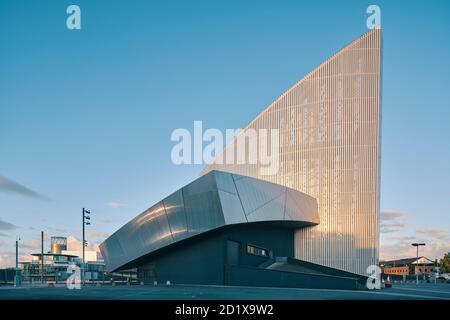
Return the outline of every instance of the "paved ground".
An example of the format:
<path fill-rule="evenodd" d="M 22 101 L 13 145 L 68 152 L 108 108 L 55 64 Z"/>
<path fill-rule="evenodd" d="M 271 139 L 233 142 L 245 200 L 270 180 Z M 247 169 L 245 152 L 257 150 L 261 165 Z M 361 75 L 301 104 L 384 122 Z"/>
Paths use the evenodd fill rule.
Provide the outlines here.
<path fill-rule="evenodd" d="M 332 299 L 355 300 L 376 300 L 415 299 L 450 300 L 450 284 L 422 284 L 418 286 L 411 284 L 395 284 L 394 288 L 372 291 L 331 290 L 315 289 L 267 288 L 208 286 L 185 286 L 180 285 L 170 286 L 112 286 L 92 287 L 86 286 L 79 290 L 70 290 L 63 286 L 53 287 L 22 287 L 18 288 L 10 287 L 0 287 L 0 299 L 14 300 L 19 299 L 77 299 L 100 300 L 159 300 L 163 299 L 186 300 L 196 299 L 241 300 L 249 299 L 274 300 L 278 299 L 297 300 L 328 300 Z"/>

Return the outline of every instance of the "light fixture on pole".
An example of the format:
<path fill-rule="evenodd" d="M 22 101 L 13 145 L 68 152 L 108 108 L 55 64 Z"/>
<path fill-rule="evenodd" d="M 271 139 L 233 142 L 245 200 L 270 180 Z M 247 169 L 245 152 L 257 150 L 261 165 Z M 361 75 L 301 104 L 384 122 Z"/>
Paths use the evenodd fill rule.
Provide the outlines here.
<path fill-rule="evenodd" d="M 84 207 L 82 210 L 82 276 L 82 282 L 84 285 L 85 277 L 85 247 L 87 246 L 87 242 L 85 239 L 85 227 L 86 225 L 90 225 L 90 210 L 86 210 Z"/>
<path fill-rule="evenodd" d="M 19 236 L 16 237 L 15 248 L 16 254 L 15 269 L 14 286 L 16 287 L 20 285 L 19 265 L 18 261 L 19 249 L 19 241 L 21 240 Z"/>
<path fill-rule="evenodd" d="M 418 272 L 419 271 L 418 269 L 419 251 L 419 246 L 424 246 L 427 244 L 423 243 L 412 243 L 411 245 L 415 247 L 416 247 L 416 259 L 417 257 L 415 270 L 416 276 L 416 285 L 420 284 L 419 283 Z"/>
<path fill-rule="evenodd" d="M 41 270 L 41 282 L 43 285 L 44 281 L 44 231 L 41 231 L 41 265 L 40 272 Z"/>

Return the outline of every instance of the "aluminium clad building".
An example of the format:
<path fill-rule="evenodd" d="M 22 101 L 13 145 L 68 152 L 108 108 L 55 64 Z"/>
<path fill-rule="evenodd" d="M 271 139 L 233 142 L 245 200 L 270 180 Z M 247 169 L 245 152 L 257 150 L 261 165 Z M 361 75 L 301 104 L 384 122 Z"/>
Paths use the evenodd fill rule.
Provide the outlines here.
<path fill-rule="evenodd" d="M 213 164 L 206 167 L 202 173 L 206 173 L 213 169 L 227 171 L 266 180 L 289 187 L 314 197 L 318 200 L 320 224 L 314 227 L 298 230 L 295 236 L 295 257 L 310 262 L 364 275 L 369 265 L 378 265 L 378 246 L 380 158 L 381 86 L 381 29 L 376 28 L 369 31 L 332 56 L 291 87 L 271 104 L 242 130 L 241 135 L 250 129 L 280 129 L 279 173 L 272 175 L 262 175 L 258 164 Z M 234 152 L 235 144 L 230 143 L 220 156 L 226 159 L 226 152 Z"/>
<path fill-rule="evenodd" d="M 108 271 L 137 269 L 139 279 L 144 282 L 169 280 L 175 283 L 186 283 L 339 288 L 357 288 L 365 285 L 367 268 L 378 263 L 379 184 L 380 162 L 381 80 L 381 29 L 373 29 L 354 41 L 331 57 L 290 88 L 270 105 L 240 132 L 244 135 L 250 129 L 276 129 L 280 131 L 279 171 L 272 175 L 263 175 L 259 164 L 213 164 L 206 166 L 199 178 L 153 206 L 129 222 L 99 245 Z M 221 155 L 226 155 L 236 146 L 232 143 L 225 147 Z"/>

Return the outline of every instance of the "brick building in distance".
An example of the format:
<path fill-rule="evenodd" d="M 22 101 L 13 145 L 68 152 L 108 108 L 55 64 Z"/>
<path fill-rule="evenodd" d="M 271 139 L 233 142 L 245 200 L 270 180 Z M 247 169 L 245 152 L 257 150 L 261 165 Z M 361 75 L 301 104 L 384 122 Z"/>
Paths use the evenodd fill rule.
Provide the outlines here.
<path fill-rule="evenodd" d="M 435 272 L 435 262 L 425 257 L 421 257 L 417 258 L 415 257 L 413 258 L 408 258 L 395 260 L 385 261 L 380 261 L 380 265 L 383 274 L 390 275 L 415 275 L 417 271 L 417 273 L 421 275 L 430 273 Z"/>

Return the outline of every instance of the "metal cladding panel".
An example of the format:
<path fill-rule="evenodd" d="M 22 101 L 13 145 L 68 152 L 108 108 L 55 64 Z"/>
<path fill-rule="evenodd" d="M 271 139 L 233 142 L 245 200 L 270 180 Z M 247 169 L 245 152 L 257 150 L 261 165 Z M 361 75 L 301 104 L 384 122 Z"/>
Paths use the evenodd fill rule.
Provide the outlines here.
<path fill-rule="evenodd" d="M 296 192 L 296 191 L 291 189 L 287 189 L 286 194 L 286 200 L 285 219 L 288 220 L 288 219 L 297 220 L 301 217 L 303 218 L 307 218 L 308 221 L 315 221 L 318 225 L 319 221 L 319 217 L 315 214 L 318 210 L 318 206 L 317 202 L 314 198 L 303 193 Z"/>
<path fill-rule="evenodd" d="M 185 211 L 182 191 L 179 190 L 174 193 L 168 197 L 163 200 L 163 201 L 171 231 L 173 240 L 180 240 L 188 237 L 187 219 Z"/>
<path fill-rule="evenodd" d="M 185 199 L 190 196 L 196 194 L 200 193 L 204 193 L 210 190 L 216 190 L 217 188 L 216 183 L 216 179 L 214 174 L 209 174 L 211 175 L 205 175 L 204 179 L 197 179 L 193 181 L 184 187 L 182 189 L 183 195 Z"/>
<path fill-rule="evenodd" d="M 136 223 L 129 223 L 120 229 L 115 233 L 117 240 L 125 255 L 126 259 L 130 260 L 138 256 L 140 252 L 144 249 L 143 242 L 139 237 L 139 232 L 138 234 L 139 229 Z"/>
<path fill-rule="evenodd" d="M 233 224 L 245 222 L 247 221 L 247 219 L 244 212 L 238 195 L 229 193 L 218 189 L 218 193 L 220 198 L 220 202 L 222 206 L 222 210 L 224 214 L 226 224 Z"/>
<path fill-rule="evenodd" d="M 274 184 L 261 184 L 260 180 L 248 177 L 243 177 L 243 178 L 235 180 L 236 187 L 240 197 L 245 213 L 248 214 L 254 211 L 267 203 L 283 194 L 284 194 L 285 188 L 286 187 Z"/>
<path fill-rule="evenodd" d="M 249 222 L 257 222 L 271 220 L 284 221 L 285 201 L 285 195 L 281 194 L 276 198 L 272 199 L 253 211 L 247 214 L 247 218 Z"/>
<path fill-rule="evenodd" d="M 116 234 L 114 234 L 108 238 L 108 241 L 101 243 L 99 247 L 102 253 L 102 256 L 104 260 L 106 265 L 113 265 L 111 266 L 120 265 L 121 261 L 126 261 L 127 258 L 119 242 Z"/>
<path fill-rule="evenodd" d="M 260 164 L 234 164 L 214 163 L 205 167 L 201 174 L 214 170 L 221 170 L 265 180 L 289 187 L 317 198 L 320 223 L 317 227 L 296 230 L 296 258 L 307 261 L 363 275 L 369 266 L 378 264 L 380 151 L 381 89 L 381 29 L 372 29 L 332 56 L 280 96 L 241 131 L 242 136 L 251 130 L 280 130 L 279 169 L 274 175 L 264 175 Z M 236 151 L 232 140 L 219 155 L 218 159 L 226 159 Z"/>
<path fill-rule="evenodd" d="M 164 206 L 162 201 L 156 205 L 151 208 L 145 212 L 143 216 L 142 215 L 138 221 L 139 227 L 135 234 L 139 234 L 139 239 L 141 242 L 141 248 L 149 248 L 153 250 L 166 245 L 172 243 L 172 236 L 167 217 Z"/>
<path fill-rule="evenodd" d="M 217 189 L 230 193 L 237 195 L 237 191 L 235 183 L 235 178 L 231 174 L 218 171 L 214 171 L 214 175 L 216 179 L 216 183 Z"/>
<path fill-rule="evenodd" d="M 193 194 L 189 196 L 184 196 L 188 227 L 189 233 L 198 233 L 224 225 L 224 219 L 217 190 L 209 190 L 205 192 Z"/>
<path fill-rule="evenodd" d="M 216 183 L 221 204 L 225 219 L 225 223 L 228 224 L 242 223 L 243 221 L 247 221 L 242 205 L 240 197 L 238 194 L 233 176 L 232 174 L 215 171 L 214 175 L 216 179 Z"/>
<path fill-rule="evenodd" d="M 126 224 L 101 244 L 100 248 L 108 270 L 113 271 L 125 266 L 129 267 L 137 259 L 164 247 L 195 235 L 227 225 L 251 222 L 270 221 L 279 221 L 284 220 L 286 206 L 291 206 L 286 203 L 286 193 L 293 193 L 294 197 L 298 195 L 298 201 L 316 201 L 309 196 L 300 194 L 296 191 L 269 182 L 222 172 L 214 171 L 199 178 L 151 207 Z M 308 205 L 300 209 L 305 211 L 292 213 L 293 218 L 285 219 L 302 222 L 302 225 L 314 225 L 318 223 L 318 216 L 314 206 Z M 246 217 L 242 200 L 247 203 L 246 207 L 252 209 Z M 299 209 L 290 208 L 289 213 Z"/>

